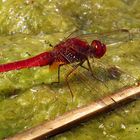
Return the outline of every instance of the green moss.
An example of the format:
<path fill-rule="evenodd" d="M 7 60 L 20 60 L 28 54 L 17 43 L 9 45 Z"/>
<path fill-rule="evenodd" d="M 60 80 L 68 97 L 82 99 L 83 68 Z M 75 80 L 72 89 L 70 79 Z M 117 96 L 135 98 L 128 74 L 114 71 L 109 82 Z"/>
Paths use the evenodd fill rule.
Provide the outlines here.
<path fill-rule="evenodd" d="M 62 32 L 70 30 L 77 28 L 83 29 L 94 32 L 96 31 L 100 32 L 101 31 L 105 31 L 113 30 L 117 28 L 134 28 L 139 27 L 139 22 L 140 17 L 139 12 L 139 2 L 137 1 L 129 2 L 118 0 L 119 1 L 111 0 L 107 1 L 103 0 L 104 1 L 96 0 L 86 0 L 88 1 L 80 0 L 75 1 L 63 0 L 60 2 L 56 0 L 51 1 L 47 0 L 36 1 L 32 0 L 5 0 L 0 2 L 0 34 L 11 34 L 20 32 L 30 34 L 37 34 L 41 32 L 49 33 L 56 32 Z"/>
<path fill-rule="evenodd" d="M 72 100 L 68 87 L 64 79 L 68 71 L 72 69 L 71 65 L 63 66 L 61 70 L 61 81 L 60 85 L 53 85 L 52 82 L 57 80 L 57 71 L 50 71 L 48 66 L 26 69 L 12 71 L 4 73 L 0 73 L 0 139 L 17 133 L 37 125 L 45 120 L 49 120 L 61 115 L 65 112 L 72 109 L 89 103 L 118 90 L 133 84 L 140 80 L 140 76 L 139 72 L 140 66 L 140 56 L 139 43 L 140 45 L 139 35 L 137 36 L 137 40 L 132 41 L 128 39 L 128 34 L 120 32 L 121 33 L 114 33 L 108 36 L 99 36 L 100 39 L 107 44 L 116 43 L 122 41 L 123 43 L 111 46 L 107 46 L 107 53 L 101 60 L 90 60 L 95 76 L 96 74 L 97 79 L 91 76 L 89 72 L 81 68 L 80 68 L 69 78 L 70 85 L 74 95 L 74 99 Z M 63 0 L 60 2 L 56 0 L 51 1 L 41 0 L 34 1 L 34 0 L 8 0 L 4 1 L 0 1 L 0 35 L 0 64 L 28 58 L 45 51 L 53 49 L 49 46 L 50 42 L 53 46 L 58 43 L 63 39 L 68 36 L 73 29 L 81 29 L 87 32 L 103 32 L 123 28 L 134 29 L 140 26 L 139 2 L 137 0 L 133 1 L 115 0 L 104 1 L 94 0 L 79 0 L 75 1 L 71 0 Z M 78 126 L 78 127 L 64 133 L 51 138 L 52 139 L 62 140 L 67 139 L 85 139 L 89 140 L 96 139 L 111 140 L 115 139 L 126 140 L 139 138 L 139 131 L 140 115 L 139 108 L 140 102 L 136 101 L 129 105 L 115 111 L 104 114 Z M 109 74 L 108 69 L 114 65 L 119 67 L 122 72 L 117 78 L 111 78 Z M 93 35 L 92 38 L 87 38 L 90 43 L 97 36 Z M 102 82 L 98 80 L 99 78 Z"/>

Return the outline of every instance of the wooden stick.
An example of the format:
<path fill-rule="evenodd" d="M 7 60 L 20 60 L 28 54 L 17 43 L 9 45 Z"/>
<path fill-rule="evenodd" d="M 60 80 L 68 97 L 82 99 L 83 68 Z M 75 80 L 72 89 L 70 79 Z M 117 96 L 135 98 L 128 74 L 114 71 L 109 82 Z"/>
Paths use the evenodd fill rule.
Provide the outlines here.
<path fill-rule="evenodd" d="M 122 103 L 134 100 L 138 97 L 140 96 L 140 85 L 135 86 L 131 87 L 130 87 L 122 91 L 118 92 L 117 93 L 106 97 L 90 104 L 76 109 L 66 113 L 64 115 L 60 116 L 53 120 L 45 122 L 42 124 L 28 130 L 22 133 L 16 134 L 15 136 L 7 138 L 6 140 L 30 140 L 41 139 L 45 137 L 47 138 L 51 136 L 55 135 L 71 127 L 76 124 L 92 117 L 97 114 L 116 106 L 116 105 L 120 105 Z"/>

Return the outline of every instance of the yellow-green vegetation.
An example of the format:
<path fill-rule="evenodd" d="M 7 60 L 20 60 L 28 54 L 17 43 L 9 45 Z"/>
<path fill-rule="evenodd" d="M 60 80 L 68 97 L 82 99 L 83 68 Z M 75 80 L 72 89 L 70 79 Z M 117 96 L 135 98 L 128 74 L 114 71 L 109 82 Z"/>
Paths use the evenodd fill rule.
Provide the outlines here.
<path fill-rule="evenodd" d="M 57 70 L 50 71 L 49 66 L 11 71 L 3 73 L 0 73 L 0 139 L 10 136 L 39 124 L 45 120 L 50 120 L 60 115 L 69 110 L 89 103 L 125 87 L 135 84 L 140 78 L 140 54 L 139 43 L 140 45 L 139 35 L 136 40 L 129 40 L 127 32 L 122 38 L 120 34 L 114 33 L 115 38 L 111 36 L 100 38 L 108 44 L 118 42 L 116 45 L 108 46 L 106 55 L 101 60 L 96 60 L 90 59 L 94 74 L 96 75 L 97 79 L 91 76 L 91 73 L 79 67 L 75 73 L 70 76 L 69 80 L 74 96 L 73 102 L 71 97 L 70 92 L 65 81 L 65 77 L 68 71 L 72 69 L 71 65 L 63 66 L 61 70 L 61 82 L 59 85 L 50 83 L 57 80 Z M 107 0 L 109 1 L 103 0 L 64 0 L 60 1 L 56 0 L 1 0 L 0 5 L 0 64 L 28 58 L 45 51 L 52 49 L 54 49 L 48 45 L 50 44 L 54 45 L 58 43 L 72 32 L 72 30 L 78 29 L 83 30 L 86 32 L 102 32 L 125 28 L 131 30 L 136 28 L 140 28 L 140 4 L 139 0 Z M 104 114 L 78 126 L 79 127 L 69 130 L 69 131 L 51 138 L 50 139 L 62 140 L 66 139 L 70 140 L 72 139 L 101 140 L 129 140 L 134 139 L 139 140 L 140 134 L 140 112 L 139 108 L 140 104 L 139 100 L 119 109 L 105 114 Z M 121 74 L 114 78 L 112 77 L 108 70 L 116 65 L 120 70 Z M 120 45 L 118 41 L 123 41 Z M 93 34 L 93 39 L 96 38 Z"/>

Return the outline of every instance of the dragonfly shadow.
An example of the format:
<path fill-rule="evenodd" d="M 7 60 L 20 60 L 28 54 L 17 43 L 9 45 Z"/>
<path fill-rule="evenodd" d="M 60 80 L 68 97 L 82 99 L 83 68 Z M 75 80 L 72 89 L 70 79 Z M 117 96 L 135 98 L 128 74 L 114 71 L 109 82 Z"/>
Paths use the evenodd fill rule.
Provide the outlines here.
<path fill-rule="evenodd" d="M 86 93 L 88 92 L 86 91 L 94 91 L 99 92 L 99 90 L 102 90 L 102 92 L 104 88 L 107 88 L 106 92 L 107 91 L 108 91 L 109 86 L 108 85 L 109 82 L 115 81 L 119 81 L 122 74 L 122 73 L 118 68 L 114 67 L 107 68 L 101 67 L 95 67 L 93 70 L 93 74 L 89 71 L 79 68 L 76 73 L 71 74 L 68 80 L 70 87 L 73 93 L 73 94 L 81 92 Z M 65 78 L 59 83 L 47 84 L 50 88 L 56 92 L 62 91 L 70 92 L 66 81 L 65 82 Z"/>

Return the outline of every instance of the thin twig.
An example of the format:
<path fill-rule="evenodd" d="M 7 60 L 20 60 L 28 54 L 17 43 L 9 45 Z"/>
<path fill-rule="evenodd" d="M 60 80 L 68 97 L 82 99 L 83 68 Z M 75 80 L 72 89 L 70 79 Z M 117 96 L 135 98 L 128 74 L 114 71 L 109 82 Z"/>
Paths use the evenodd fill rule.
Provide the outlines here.
<path fill-rule="evenodd" d="M 53 120 L 49 121 L 43 123 L 22 133 L 16 134 L 15 136 L 7 138 L 6 140 L 33 140 L 37 139 L 47 138 L 51 136 L 55 135 L 67 129 L 72 127 L 72 126 L 85 120 L 95 116 L 96 115 L 105 111 L 108 111 L 113 108 L 114 110 L 114 107 L 118 107 L 120 104 L 135 100 L 136 98 L 140 97 L 140 85 L 136 85 L 138 86 L 133 86 L 116 93 L 105 97 L 104 98 L 91 103 L 91 104 L 81 107 L 66 113 L 64 115 L 60 116 Z"/>

